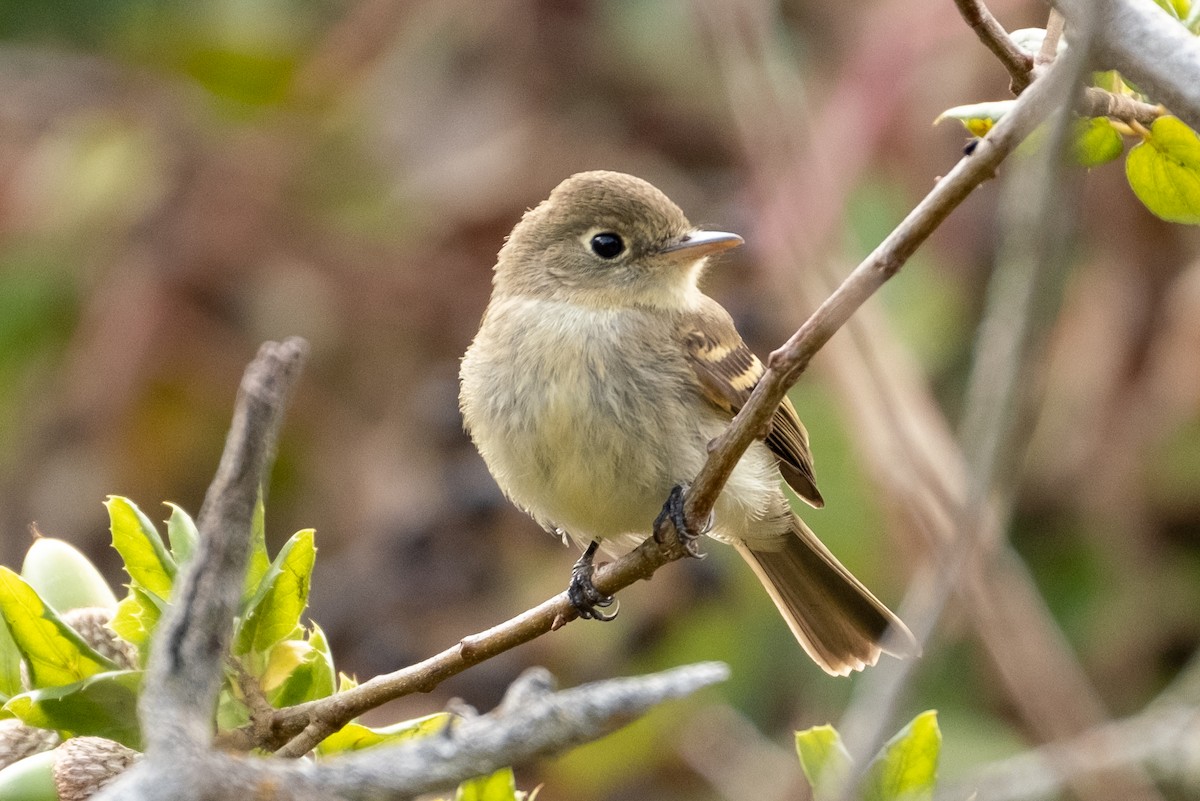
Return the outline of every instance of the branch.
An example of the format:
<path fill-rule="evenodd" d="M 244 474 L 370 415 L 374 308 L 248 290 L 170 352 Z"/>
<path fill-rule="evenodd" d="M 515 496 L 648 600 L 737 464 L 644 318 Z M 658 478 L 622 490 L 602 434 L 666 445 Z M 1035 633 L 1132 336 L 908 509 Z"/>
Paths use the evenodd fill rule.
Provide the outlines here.
<path fill-rule="evenodd" d="M 1092 16 L 1097 20 L 1093 57 L 1094 63 L 1101 68 L 1117 70 L 1151 97 L 1165 106 L 1195 130 L 1200 130 L 1200 81 L 1195 79 L 1200 73 L 1200 40 L 1150 0 L 1051 0 L 1053 6 L 1063 13 L 1069 23 Z"/>
<path fill-rule="evenodd" d="M 1052 97 L 1039 79 L 968 157 L 963 158 L 871 255 L 843 283 L 784 346 L 771 355 L 768 368 L 749 401 L 723 435 L 714 441 L 709 459 L 688 492 L 685 507 L 687 520 L 706 520 L 734 466 L 817 351 L 876 290 L 902 267 L 905 261 L 975 187 L 992 177 L 997 166 L 1049 111 Z M 273 750 L 285 747 L 283 755 L 300 756 L 353 718 L 386 701 L 417 692 L 427 692 L 446 679 L 482 661 L 553 630 L 577 616 L 564 592 L 497 626 L 468 638 L 421 663 L 375 678 L 354 689 L 332 697 L 281 710 L 228 735 L 222 745 L 241 750 L 257 747 Z M 597 569 L 593 582 L 601 592 L 612 594 L 651 574 L 661 566 L 686 554 L 672 535 L 668 518 L 658 532 L 626 556 Z"/>
<path fill-rule="evenodd" d="M 240 597 L 250 545 L 251 522 L 260 488 L 263 484 L 287 402 L 306 355 L 307 344 L 298 338 L 264 345 L 243 376 L 231 428 L 215 478 L 208 489 L 198 520 L 200 539 L 199 551 L 183 570 L 175 586 L 175 601 L 166 612 L 154 641 L 144 689 L 140 697 L 139 710 L 149 755 L 159 747 L 176 753 L 206 746 L 212 738 L 212 719 L 234 617 Z"/>
<path fill-rule="evenodd" d="M 993 52 L 1010 75 L 1010 86 L 1014 95 L 1018 95 L 1031 84 L 1034 58 L 1015 43 L 1004 28 L 991 13 L 982 0 L 955 0 L 959 13 L 987 48 Z"/>
<path fill-rule="evenodd" d="M 393 746 L 383 746 L 318 762 L 234 756 L 220 751 L 203 749 L 157 758 L 149 756 L 96 796 L 96 801 L 226 801 L 243 798 L 265 801 L 395 801 L 449 788 L 463 781 L 595 740 L 634 720 L 664 701 L 679 698 L 727 678 L 729 669 L 721 663 L 700 663 L 646 676 L 605 681 L 554 693 L 551 678 L 544 669 L 533 669 L 513 683 L 500 706 L 488 715 L 453 721 L 444 732 Z"/>
<path fill-rule="evenodd" d="M 766 371 L 749 400 L 729 428 L 714 442 L 709 460 L 693 484 L 686 503 L 687 519 L 704 520 L 738 460 L 759 431 L 764 430 L 775 409 L 815 354 L 869 297 L 899 270 L 916 249 L 976 187 L 993 176 L 996 168 L 1019 142 L 1047 115 L 1056 96 L 1054 80 L 1038 79 L 1022 94 L 1013 108 L 979 144 L 973 154 L 962 159 L 864 261 L 855 268 L 845 280 L 786 343 L 769 356 Z M 1047 78 L 1056 71 L 1052 66 Z"/>

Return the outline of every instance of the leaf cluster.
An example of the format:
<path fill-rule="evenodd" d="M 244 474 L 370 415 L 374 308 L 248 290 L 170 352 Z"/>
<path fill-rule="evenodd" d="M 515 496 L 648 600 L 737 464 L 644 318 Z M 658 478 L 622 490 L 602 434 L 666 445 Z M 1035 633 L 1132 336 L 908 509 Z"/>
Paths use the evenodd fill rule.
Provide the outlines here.
<path fill-rule="evenodd" d="M 142 747 L 137 708 L 146 663 L 160 618 L 171 603 L 177 574 L 201 546 L 195 522 L 183 509 L 170 503 L 165 540 L 153 522 L 129 499 L 113 495 L 106 501 L 112 538 L 129 578 L 125 595 L 118 602 L 93 565 L 80 552 L 56 540 L 37 541 L 20 574 L 0 565 L 0 719 L 16 718 L 28 726 L 57 732 L 62 737 L 94 736 L 110 739 L 136 750 Z M 324 632 L 305 616 L 316 553 L 313 529 L 298 530 L 271 559 L 266 546 L 264 508 L 259 498 L 252 528 L 252 550 L 217 712 L 219 731 L 244 725 L 255 713 L 317 700 L 356 686 L 354 678 L 337 673 Z M 321 742 L 315 753 L 319 758 L 432 735 L 452 724 L 451 713 L 439 713 L 374 729 L 354 720 Z M 63 618 L 78 605 L 109 609 L 111 635 L 136 649 L 136 665 L 123 665 L 105 654 Z M 511 768 L 461 784 L 456 798 L 477 801 L 515 801 L 526 796 L 516 790 Z M 35 559 L 32 551 L 53 542 L 52 556 Z"/>
<path fill-rule="evenodd" d="M 1069 147 L 1073 159 L 1080 167 L 1093 168 L 1114 161 L 1126 154 L 1125 171 L 1130 188 L 1149 211 L 1166 221 L 1187 224 L 1200 224 L 1200 138 L 1194 130 L 1159 106 L 1155 107 L 1148 125 L 1122 112 L 1124 101 L 1131 101 L 1139 107 L 1153 106 L 1154 100 L 1113 70 L 1092 74 L 1091 88 L 1101 92 L 1097 97 L 1109 100 L 1109 112 L 1099 116 L 1081 115 L 1075 121 Z M 1004 100 L 956 106 L 943 112 L 935 121 L 958 119 L 973 137 L 982 137 L 1012 108 L 1017 100 Z M 1163 9 L 1195 36 L 1200 31 L 1200 3 L 1192 0 L 1155 0 Z M 1021 29 L 1010 35 L 1014 42 L 1031 56 L 1040 50 L 1046 35 L 1045 29 Z M 1126 153 L 1126 139 L 1134 142 Z"/>

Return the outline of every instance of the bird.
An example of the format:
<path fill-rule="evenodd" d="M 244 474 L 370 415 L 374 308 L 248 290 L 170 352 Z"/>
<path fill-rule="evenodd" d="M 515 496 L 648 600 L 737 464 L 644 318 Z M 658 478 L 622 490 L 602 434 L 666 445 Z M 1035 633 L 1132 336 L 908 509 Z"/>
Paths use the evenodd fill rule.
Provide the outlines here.
<path fill-rule="evenodd" d="M 697 229 L 667 196 L 645 180 L 618 172 L 598 170 L 573 174 L 520 218 L 500 249 L 494 269 L 493 290 L 478 331 L 460 363 L 460 407 L 466 429 L 502 492 L 544 528 L 586 548 L 573 571 L 568 595 L 582 616 L 611 619 L 598 609 L 612 602 L 591 585 L 592 560 L 598 551 L 619 556 L 650 536 L 665 499 L 678 498 L 706 461 L 709 446 L 748 399 L 765 368 L 739 334 L 729 313 L 698 287 L 709 257 L 744 243 L 738 234 Z M 816 483 L 808 434 L 790 400 L 785 399 L 775 412 L 768 431 L 744 452 L 717 499 L 706 535 L 735 548 L 760 581 L 804 651 L 828 674 L 843 676 L 875 664 L 884 651 L 900 658 L 919 654 L 919 645 L 905 624 L 847 570 L 793 510 L 781 483 L 814 508 L 825 505 Z"/>

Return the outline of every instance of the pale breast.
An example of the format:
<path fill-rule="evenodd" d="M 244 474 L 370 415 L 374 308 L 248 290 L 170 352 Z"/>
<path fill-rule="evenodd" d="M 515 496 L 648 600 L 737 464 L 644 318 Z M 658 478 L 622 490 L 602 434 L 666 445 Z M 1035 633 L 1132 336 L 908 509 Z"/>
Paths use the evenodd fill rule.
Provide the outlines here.
<path fill-rule="evenodd" d="M 559 526 L 579 540 L 610 539 L 629 533 L 647 534 L 671 486 L 687 480 L 699 470 L 709 433 L 694 416 L 670 413 L 679 407 L 663 387 L 689 387 L 681 354 L 672 350 L 651 318 L 642 319 L 627 309 L 617 312 L 558 304 L 508 299 L 506 308 L 494 310 L 463 363 L 462 405 L 469 430 L 502 490 L 547 527 Z"/>

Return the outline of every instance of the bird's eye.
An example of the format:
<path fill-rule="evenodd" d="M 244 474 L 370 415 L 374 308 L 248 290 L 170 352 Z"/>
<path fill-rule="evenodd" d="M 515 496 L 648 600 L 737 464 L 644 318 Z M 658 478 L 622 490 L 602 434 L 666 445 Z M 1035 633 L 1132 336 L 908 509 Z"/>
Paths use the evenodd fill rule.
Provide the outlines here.
<path fill-rule="evenodd" d="M 621 254 L 625 249 L 625 244 L 619 235 L 609 232 L 603 232 L 595 235 L 591 238 L 590 243 L 591 250 L 599 257 L 607 260 L 615 258 Z"/>

